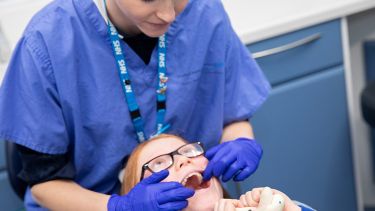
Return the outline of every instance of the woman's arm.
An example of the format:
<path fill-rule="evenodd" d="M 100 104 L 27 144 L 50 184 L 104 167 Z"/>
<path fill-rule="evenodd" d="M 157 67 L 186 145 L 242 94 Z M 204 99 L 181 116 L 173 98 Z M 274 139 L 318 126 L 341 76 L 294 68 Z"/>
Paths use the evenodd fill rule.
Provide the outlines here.
<path fill-rule="evenodd" d="M 72 181 L 68 180 L 53 180 L 34 185 L 31 189 L 32 194 L 35 200 L 41 205 L 51 210 L 78 211 L 88 211 L 86 210 L 95 211 L 107 211 L 107 204 L 110 196 L 103 194 L 94 192 L 84 188 L 80 186 L 76 183 Z"/>
<path fill-rule="evenodd" d="M 221 143 L 234 140 L 240 137 L 246 137 L 244 138 L 254 139 L 254 135 L 252 127 L 249 121 L 242 121 L 238 122 L 235 122 L 230 124 L 225 127 L 224 127 L 222 136 L 221 141 Z"/>

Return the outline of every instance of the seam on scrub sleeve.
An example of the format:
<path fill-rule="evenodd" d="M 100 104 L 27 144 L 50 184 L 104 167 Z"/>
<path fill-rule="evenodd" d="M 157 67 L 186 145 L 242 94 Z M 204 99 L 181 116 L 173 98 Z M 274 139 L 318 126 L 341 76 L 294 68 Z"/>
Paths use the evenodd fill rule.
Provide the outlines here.
<path fill-rule="evenodd" d="M 45 55 L 38 47 L 39 42 L 36 41 L 36 39 L 32 40 L 29 40 L 33 38 L 31 34 L 30 36 L 26 37 L 25 38 L 25 45 L 29 48 L 26 50 L 30 51 L 31 56 L 32 55 L 34 54 L 36 57 L 32 59 L 38 59 L 40 63 L 41 65 L 42 63 L 41 70 L 46 70 L 46 76 L 48 76 L 48 77 L 55 86 L 56 89 L 56 81 L 53 72 L 52 64 L 50 59 L 49 56 Z M 33 36 L 39 35 L 39 33 L 38 33 Z M 43 40 L 41 37 L 39 38 L 42 40 Z M 44 41 L 43 44 L 45 44 Z"/>

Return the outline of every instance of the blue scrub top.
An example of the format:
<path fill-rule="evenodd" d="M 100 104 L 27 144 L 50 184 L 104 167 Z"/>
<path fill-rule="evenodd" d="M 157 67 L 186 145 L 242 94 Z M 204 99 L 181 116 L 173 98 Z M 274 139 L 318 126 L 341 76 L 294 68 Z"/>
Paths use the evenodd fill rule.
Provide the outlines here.
<path fill-rule="evenodd" d="M 119 185 L 117 178 L 123 160 L 138 144 L 135 132 L 126 103 L 117 71 L 106 23 L 92 0 L 55 0 L 32 18 L 15 50 L 0 90 L 0 139 L 6 139 L 40 152 L 52 154 L 71 153 L 76 171 L 75 181 L 82 186 L 91 190 L 104 193 L 112 193 Z M 265 100 L 270 89 L 269 84 L 255 61 L 249 57 L 249 52 L 236 35 L 221 2 L 217 0 L 190 0 L 187 6 L 170 27 L 167 33 L 167 69 L 168 81 L 166 122 L 171 124 L 171 131 L 190 141 L 200 140 L 208 148 L 218 144 L 225 125 L 237 121 L 249 119 Z M 145 131 L 148 136 L 155 132 L 156 118 L 157 51 L 154 49 L 150 63 L 146 66 L 142 60 L 127 44 L 122 42 L 141 114 L 145 122 Z M 33 201 L 28 190 L 25 202 L 28 210 L 39 210 Z"/>

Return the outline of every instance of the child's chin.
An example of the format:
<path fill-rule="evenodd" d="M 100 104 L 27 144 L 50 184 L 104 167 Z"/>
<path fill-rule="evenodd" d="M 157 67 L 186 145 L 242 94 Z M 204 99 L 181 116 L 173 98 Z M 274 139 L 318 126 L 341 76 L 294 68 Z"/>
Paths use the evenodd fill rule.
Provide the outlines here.
<path fill-rule="evenodd" d="M 208 198 L 208 199 L 198 201 L 194 201 L 194 202 L 189 201 L 189 205 L 188 206 L 184 211 L 213 211 L 216 201 L 212 201 L 212 200 Z"/>
<path fill-rule="evenodd" d="M 189 211 L 210 211 L 214 210 L 215 203 L 221 199 L 220 192 L 214 187 L 210 187 L 209 189 L 205 189 L 197 190 L 193 197 L 189 198 L 188 201 L 189 204 L 187 209 L 184 210 Z"/>

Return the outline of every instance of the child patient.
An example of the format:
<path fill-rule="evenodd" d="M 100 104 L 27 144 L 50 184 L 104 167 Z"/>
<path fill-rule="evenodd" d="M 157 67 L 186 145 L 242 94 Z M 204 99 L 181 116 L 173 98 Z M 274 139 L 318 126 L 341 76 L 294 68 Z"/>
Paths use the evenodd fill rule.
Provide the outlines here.
<path fill-rule="evenodd" d="M 201 211 L 220 211 L 235 210 L 235 208 L 252 207 L 256 207 L 252 211 L 261 210 L 265 210 L 274 211 L 274 209 L 255 209 L 260 206 L 264 205 L 264 201 L 270 199 L 261 199 L 263 188 L 256 188 L 243 195 L 238 200 L 232 199 L 224 199 L 223 189 L 218 179 L 213 177 L 208 181 L 202 181 L 202 174 L 209 161 L 204 156 L 204 151 L 199 142 L 190 143 L 177 136 L 163 134 L 139 145 L 133 152 L 128 160 L 123 179 L 121 194 L 126 194 L 139 182 L 143 179 L 148 177 L 153 173 L 168 169 L 169 175 L 161 182 L 179 182 L 187 188 L 195 189 L 195 193 L 192 197 L 188 199 L 188 207 L 184 210 Z M 302 210 L 296 205 L 284 194 L 276 190 L 271 190 L 272 194 L 276 194 L 282 198 L 283 206 L 280 210 L 287 211 Z"/>

